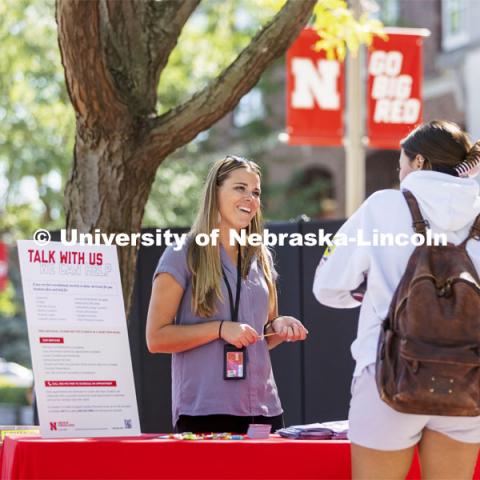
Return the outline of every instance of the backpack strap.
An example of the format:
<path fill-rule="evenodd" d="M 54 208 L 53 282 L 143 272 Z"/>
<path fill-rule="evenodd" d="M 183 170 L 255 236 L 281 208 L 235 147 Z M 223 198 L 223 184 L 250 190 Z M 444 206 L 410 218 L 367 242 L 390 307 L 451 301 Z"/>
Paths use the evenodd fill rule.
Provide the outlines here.
<path fill-rule="evenodd" d="M 430 226 L 429 222 L 423 218 L 417 200 L 411 192 L 407 190 L 401 190 L 407 202 L 413 221 L 412 226 L 415 232 L 423 235 L 424 237 L 426 234 L 426 228 Z M 480 229 L 479 232 L 480 235 Z"/>
<path fill-rule="evenodd" d="M 461 243 L 461 246 L 466 246 L 467 242 L 471 239 L 473 239 L 479 241 L 480 239 L 480 213 L 475 219 L 473 224 L 468 235 L 465 240 Z"/>

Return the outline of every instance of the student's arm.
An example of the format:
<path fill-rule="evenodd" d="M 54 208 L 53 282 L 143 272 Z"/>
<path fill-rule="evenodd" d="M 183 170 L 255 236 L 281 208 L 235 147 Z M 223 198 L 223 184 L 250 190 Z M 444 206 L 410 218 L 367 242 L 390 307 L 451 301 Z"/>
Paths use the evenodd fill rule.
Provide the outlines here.
<path fill-rule="evenodd" d="M 175 325 L 174 320 L 184 293 L 184 289 L 170 273 L 160 273 L 154 280 L 147 318 L 146 333 L 147 349 L 152 353 L 176 353 L 192 349 L 218 339 L 220 321 L 208 321 L 193 325 Z M 222 326 L 222 339 L 240 348 L 256 342 L 259 338 L 254 329 L 247 325 L 235 322 L 225 321 Z"/>
<path fill-rule="evenodd" d="M 348 241 L 347 245 L 341 244 L 327 248 L 316 270 L 313 288 L 313 292 L 317 300 L 324 305 L 337 308 L 354 308 L 361 304 L 361 296 L 354 294 L 365 282 L 370 265 L 369 247 L 365 245 L 359 245 L 354 241 Z M 357 238 L 357 231 L 362 230 L 363 239 L 367 240 L 371 238 L 372 228 L 368 221 L 367 216 L 368 209 L 367 200 L 353 216 L 345 222 L 336 235 L 344 239 Z"/>

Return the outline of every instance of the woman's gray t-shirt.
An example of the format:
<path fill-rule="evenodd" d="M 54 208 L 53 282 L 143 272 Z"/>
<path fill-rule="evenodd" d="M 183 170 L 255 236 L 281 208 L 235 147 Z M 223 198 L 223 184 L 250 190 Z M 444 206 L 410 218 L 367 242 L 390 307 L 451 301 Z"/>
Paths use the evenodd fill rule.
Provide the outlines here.
<path fill-rule="evenodd" d="M 223 358 L 225 341 L 219 339 L 193 349 L 172 355 L 172 420 L 174 426 L 180 415 L 200 415 L 227 414 L 241 416 L 275 416 L 281 414 L 282 410 L 272 370 L 268 346 L 265 340 L 260 340 L 247 347 L 247 377 L 241 380 L 224 380 L 223 372 L 224 362 Z M 222 287 L 223 303 L 219 302 L 217 312 L 209 318 L 198 317 L 192 312 L 191 305 L 192 288 L 191 275 L 187 263 L 188 241 L 181 250 L 175 250 L 173 246 L 169 246 L 162 255 L 154 274 L 154 278 L 161 273 L 170 273 L 183 288 L 184 292 L 175 320 L 175 324 L 188 325 L 217 320 L 230 320 L 230 308 L 227 289 L 222 279 Z M 268 289 L 261 267 L 254 258 L 247 278 L 242 281 L 238 320 L 251 326 L 261 335 L 268 317 L 269 307 Z M 233 294 L 236 292 L 237 269 L 221 245 L 220 247 L 221 261 Z"/>

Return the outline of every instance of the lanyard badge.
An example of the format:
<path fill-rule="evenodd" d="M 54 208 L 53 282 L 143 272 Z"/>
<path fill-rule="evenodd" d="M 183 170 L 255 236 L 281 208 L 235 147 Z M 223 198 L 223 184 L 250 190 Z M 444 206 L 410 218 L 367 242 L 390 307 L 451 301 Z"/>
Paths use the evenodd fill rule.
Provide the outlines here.
<path fill-rule="evenodd" d="M 238 348 L 230 344 L 224 344 L 224 380 L 234 380 L 245 379 L 247 371 L 247 351 L 245 347 L 241 348 Z M 222 268 L 223 277 L 227 288 L 228 293 L 231 317 L 231 321 L 238 322 L 238 315 L 241 290 L 241 255 L 240 248 L 238 248 L 237 267 L 237 280 L 235 304 L 233 301 L 232 291 L 223 267 Z"/>
<path fill-rule="evenodd" d="M 238 380 L 246 378 L 247 355 L 247 351 L 245 347 L 243 347 L 240 349 L 233 345 L 227 344 L 224 347 L 224 380 Z"/>

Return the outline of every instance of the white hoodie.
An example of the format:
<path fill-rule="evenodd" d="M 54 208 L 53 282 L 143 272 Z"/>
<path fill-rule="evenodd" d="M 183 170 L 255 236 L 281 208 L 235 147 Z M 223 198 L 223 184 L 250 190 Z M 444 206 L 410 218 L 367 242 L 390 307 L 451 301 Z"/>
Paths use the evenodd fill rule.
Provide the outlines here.
<path fill-rule="evenodd" d="M 415 247 L 410 241 L 407 246 L 362 246 L 350 241 L 346 246 L 339 245 L 327 251 L 317 268 L 312 291 L 319 302 L 330 307 L 343 308 L 353 308 L 361 305 L 357 336 L 351 347 L 352 355 L 356 362 L 354 376 L 360 375 L 363 369 L 376 360 L 376 350 L 381 323 L 386 316 L 395 290 L 405 270 L 409 258 Z M 475 218 L 480 212 L 479 186 L 475 180 L 460 178 L 432 171 L 416 171 L 407 175 L 400 188 L 410 190 L 418 201 L 423 217 L 429 221 L 433 233 L 446 233 L 449 242 L 459 244 L 465 239 Z M 366 243 L 374 241 L 373 232 L 397 234 L 413 234 L 412 218 L 403 194 L 397 190 L 382 190 L 370 196 L 338 232 L 350 239 L 357 236 L 357 231 L 361 229 Z M 467 250 L 476 268 L 480 273 L 480 241 L 469 240 Z M 364 282 L 367 277 L 367 287 L 362 304 L 351 294 Z"/>

